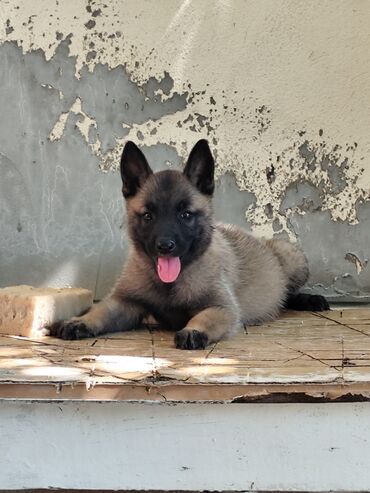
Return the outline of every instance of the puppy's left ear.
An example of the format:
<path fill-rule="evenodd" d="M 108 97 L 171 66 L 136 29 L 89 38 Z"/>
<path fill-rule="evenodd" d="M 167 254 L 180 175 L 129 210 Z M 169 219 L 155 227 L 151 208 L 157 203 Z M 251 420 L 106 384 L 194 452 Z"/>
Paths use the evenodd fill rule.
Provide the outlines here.
<path fill-rule="evenodd" d="M 190 153 L 188 160 L 183 173 L 196 188 L 203 194 L 211 196 L 214 191 L 214 160 L 207 141 L 203 139 L 197 142 Z"/>

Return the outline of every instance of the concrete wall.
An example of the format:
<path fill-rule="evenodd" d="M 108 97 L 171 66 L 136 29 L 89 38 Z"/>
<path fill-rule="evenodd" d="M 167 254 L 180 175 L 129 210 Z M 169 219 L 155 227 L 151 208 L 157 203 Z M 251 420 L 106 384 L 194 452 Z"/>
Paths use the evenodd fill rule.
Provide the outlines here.
<path fill-rule="evenodd" d="M 339 299 L 365 299 L 370 297 L 370 269 L 368 265 L 370 238 L 370 110 L 370 3 L 366 0 L 341 1 L 237 0 L 133 0 L 104 2 L 76 0 L 11 0 L 2 2 L 0 36 L 0 284 L 74 284 L 93 288 L 98 299 L 108 290 L 119 270 L 126 244 L 118 165 L 121 150 L 126 138 L 140 143 L 154 169 L 181 166 L 191 146 L 201 137 L 207 137 L 216 155 L 218 180 L 216 210 L 218 218 L 242 224 L 259 234 L 273 234 L 300 242 L 311 262 L 311 289 Z"/>
<path fill-rule="evenodd" d="M 86 490 L 127 490 L 186 491 L 262 492 L 369 492 L 370 478 L 369 460 L 370 452 L 370 408 L 368 403 L 294 404 L 143 404 L 120 402 L 68 402 L 1 401 L 0 406 L 0 490 L 43 488 L 48 491 L 76 489 Z"/>

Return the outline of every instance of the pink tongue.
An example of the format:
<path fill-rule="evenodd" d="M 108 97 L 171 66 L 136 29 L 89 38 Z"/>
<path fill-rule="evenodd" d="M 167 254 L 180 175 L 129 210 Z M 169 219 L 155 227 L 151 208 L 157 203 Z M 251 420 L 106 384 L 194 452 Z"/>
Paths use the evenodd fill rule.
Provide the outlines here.
<path fill-rule="evenodd" d="M 162 282 L 169 283 L 174 282 L 180 274 L 181 268 L 181 263 L 179 257 L 158 257 L 157 265 L 157 269 L 158 275 Z"/>

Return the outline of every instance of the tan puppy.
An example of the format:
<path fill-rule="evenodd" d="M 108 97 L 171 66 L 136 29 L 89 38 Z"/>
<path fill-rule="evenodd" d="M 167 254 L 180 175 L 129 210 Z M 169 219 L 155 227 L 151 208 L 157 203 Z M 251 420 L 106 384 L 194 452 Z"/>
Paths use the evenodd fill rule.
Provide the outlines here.
<path fill-rule="evenodd" d="M 131 241 L 130 252 L 121 276 L 111 294 L 80 317 L 54 324 L 50 329 L 51 334 L 65 339 L 76 339 L 101 335 L 110 332 L 131 330 L 138 327 L 145 316 L 152 315 L 165 328 L 175 330 L 175 346 L 184 349 L 198 349 L 218 340 L 243 324 L 256 323 L 275 318 L 282 308 L 318 311 L 329 309 L 328 303 L 323 296 L 302 294 L 298 292 L 308 279 L 308 266 L 304 255 L 295 245 L 279 240 L 259 240 L 238 227 L 214 223 L 211 201 L 214 189 L 214 162 L 206 140 L 200 140 L 193 149 L 183 172 L 168 170 L 153 174 L 142 152 L 131 142 L 126 143 L 121 160 L 122 191 L 126 201 L 129 237 Z"/>

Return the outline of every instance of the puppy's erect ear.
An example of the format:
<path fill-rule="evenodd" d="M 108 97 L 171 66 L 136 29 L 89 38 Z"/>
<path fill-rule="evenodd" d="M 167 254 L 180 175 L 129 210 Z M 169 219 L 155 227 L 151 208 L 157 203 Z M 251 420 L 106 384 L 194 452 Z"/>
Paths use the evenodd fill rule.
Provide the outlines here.
<path fill-rule="evenodd" d="M 122 182 L 122 190 L 123 194 L 126 199 L 135 195 L 147 179 L 152 173 L 152 171 L 148 164 L 144 155 L 138 147 L 132 142 L 128 141 L 124 147 L 121 159 L 120 167 Z"/>
<path fill-rule="evenodd" d="M 206 140 L 202 139 L 197 142 L 190 153 L 188 160 L 183 173 L 196 188 L 203 194 L 212 196 L 214 189 L 214 160 Z"/>

